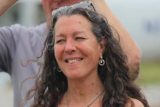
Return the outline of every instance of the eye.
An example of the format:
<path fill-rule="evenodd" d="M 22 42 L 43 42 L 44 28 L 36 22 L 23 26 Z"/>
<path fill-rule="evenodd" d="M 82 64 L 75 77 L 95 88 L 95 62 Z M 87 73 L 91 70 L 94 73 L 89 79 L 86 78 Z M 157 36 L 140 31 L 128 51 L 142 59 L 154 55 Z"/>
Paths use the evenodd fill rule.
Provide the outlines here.
<path fill-rule="evenodd" d="M 61 44 L 65 42 L 65 39 L 59 39 L 54 42 L 57 44 Z"/>
<path fill-rule="evenodd" d="M 86 39 L 85 37 L 75 37 L 75 40 L 80 41 L 82 41 Z"/>

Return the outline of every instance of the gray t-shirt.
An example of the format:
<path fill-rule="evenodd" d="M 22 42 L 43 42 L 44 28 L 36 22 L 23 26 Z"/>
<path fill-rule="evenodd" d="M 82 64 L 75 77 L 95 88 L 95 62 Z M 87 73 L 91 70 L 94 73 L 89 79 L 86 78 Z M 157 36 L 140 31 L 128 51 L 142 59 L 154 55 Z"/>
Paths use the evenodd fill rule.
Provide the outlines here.
<path fill-rule="evenodd" d="M 39 64 L 32 60 L 36 60 L 41 54 L 44 46 L 44 41 L 47 36 L 48 33 L 46 24 L 42 24 L 34 27 L 25 27 L 17 24 L 9 27 L 1 27 L 0 30 L 0 69 L 4 71 L 5 71 L 11 75 L 12 85 L 13 83 L 14 95 L 14 107 L 20 107 L 20 103 L 21 105 L 24 101 L 24 97 L 25 97 L 27 92 L 31 89 L 34 84 L 34 80 L 33 78 L 39 69 Z M 29 107 L 28 103 L 24 106 Z"/>

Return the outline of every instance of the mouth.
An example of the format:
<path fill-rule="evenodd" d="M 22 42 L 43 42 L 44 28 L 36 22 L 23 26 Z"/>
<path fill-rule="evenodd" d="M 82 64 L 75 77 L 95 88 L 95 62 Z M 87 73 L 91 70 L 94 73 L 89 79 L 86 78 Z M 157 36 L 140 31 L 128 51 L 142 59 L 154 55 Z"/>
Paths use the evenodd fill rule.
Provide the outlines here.
<path fill-rule="evenodd" d="M 65 63 L 70 63 L 70 64 L 82 61 L 84 59 L 82 58 L 67 58 L 69 59 L 65 59 Z"/>

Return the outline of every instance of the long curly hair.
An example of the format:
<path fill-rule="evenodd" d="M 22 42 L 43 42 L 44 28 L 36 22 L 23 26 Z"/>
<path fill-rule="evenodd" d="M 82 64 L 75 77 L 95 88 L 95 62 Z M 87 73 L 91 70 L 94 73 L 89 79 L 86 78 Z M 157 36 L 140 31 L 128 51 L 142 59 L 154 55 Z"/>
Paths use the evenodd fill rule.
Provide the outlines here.
<path fill-rule="evenodd" d="M 128 73 L 128 67 L 126 63 L 127 59 L 122 50 L 119 43 L 119 40 L 116 39 L 112 29 L 105 18 L 101 15 L 93 11 L 81 8 L 66 8 L 54 14 L 54 15 L 51 28 L 47 38 L 45 44 L 46 49 L 44 55 L 44 66 L 41 72 L 41 73 L 37 79 L 35 88 L 32 97 L 34 100 L 32 107 L 58 107 L 58 105 L 62 99 L 62 98 L 68 87 L 67 80 L 67 79 L 63 73 L 58 71 L 60 70 L 55 58 L 54 51 L 53 46 L 54 48 L 54 35 L 55 33 L 54 28 L 57 21 L 61 16 L 66 16 L 77 15 L 75 14 L 81 15 L 87 19 L 91 23 L 92 27 L 92 29 L 91 29 L 97 40 L 99 43 L 102 39 L 106 41 L 103 57 L 106 62 L 104 66 L 98 66 L 98 75 L 104 87 L 104 94 L 102 102 L 102 107 L 125 107 L 125 106 L 127 102 L 130 97 L 133 98 L 137 99 L 143 103 L 144 107 L 149 107 L 149 106 L 145 98 L 137 87 L 132 83 L 134 82 L 130 80 Z"/>

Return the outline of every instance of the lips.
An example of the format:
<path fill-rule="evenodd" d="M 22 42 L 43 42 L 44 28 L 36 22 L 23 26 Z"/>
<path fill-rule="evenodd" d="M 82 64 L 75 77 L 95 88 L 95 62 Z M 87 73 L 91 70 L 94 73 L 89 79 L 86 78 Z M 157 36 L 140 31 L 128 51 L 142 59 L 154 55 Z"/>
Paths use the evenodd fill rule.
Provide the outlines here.
<path fill-rule="evenodd" d="M 65 59 L 65 62 L 68 63 L 74 63 L 79 62 L 83 60 L 83 58 L 69 58 Z"/>

